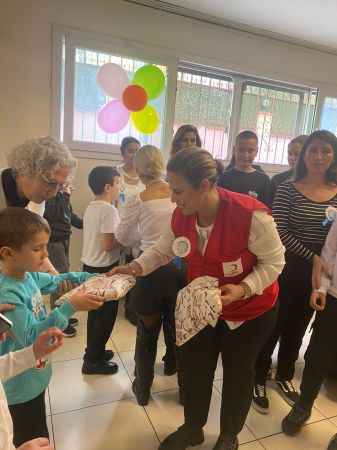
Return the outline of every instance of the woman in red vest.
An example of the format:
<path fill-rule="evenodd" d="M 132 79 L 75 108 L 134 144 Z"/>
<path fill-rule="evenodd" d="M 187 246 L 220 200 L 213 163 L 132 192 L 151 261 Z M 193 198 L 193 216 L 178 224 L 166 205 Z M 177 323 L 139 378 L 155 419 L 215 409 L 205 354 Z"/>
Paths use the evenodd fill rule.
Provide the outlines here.
<path fill-rule="evenodd" d="M 125 273 L 142 276 L 165 264 L 177 254 L 178 243 L 184 241 L 189 282 L 200 276 L 212 276 L 218 278 L 222 293 L 223 310 L 215 328 L 208 326 L 177 349 L 177 354 L 184 385 L 184 403 L 185 423 L 161 443 L 159 450 L 184 450 L 188 447 L 201 444 L 204 440 L 203 427 L 207 420 L 212 392 L 214 374 L 220 352 L 221 353 L 224 371 L 221 413 L 221 425 L 220 436 L 213 450 L 234 450 L 238 448 L 237 436 L 243 427 L 251 404 L 254 381 L 254 366 L 257 355 L 274 328 L 277 313 L 276 302 L 278 291 L 277 279 L 284 265 L 284 251 L 273 220 L 264 204 L 251 197 L 227 191 L 216 186 L 218 175 L 218 164 L 207 151 L 193 148 L 180 151 L 169 162 L 167 168 L 168 178 L 172 193 L 172 199 L 177 205 L 170 224 L 155 245 L 147 250 L 129 265 L 115 269 L 114 273 Z"/>

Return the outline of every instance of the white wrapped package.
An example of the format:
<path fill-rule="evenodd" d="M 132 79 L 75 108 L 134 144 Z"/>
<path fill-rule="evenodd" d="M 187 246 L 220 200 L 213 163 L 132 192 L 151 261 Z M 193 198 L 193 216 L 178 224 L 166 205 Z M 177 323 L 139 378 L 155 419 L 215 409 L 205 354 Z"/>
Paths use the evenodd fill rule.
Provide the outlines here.
<path fill-rule="evenodd" d="M 119 300 L 125 296 L 132 288 L 136 284 L 136 279 L 132 276 L 124 274 L 117 274 L 110 276 L 102 275 L 98 275 L 91 278 L 79 286 L 78 286 L 65 294 L 57 300 L 57 304 L 61 304 L 64 300 L 73 294 L 85 288 L 86 293 L 87 293 L 104 297 L 105 301 Z"/>
<path fill-rule="evenodd" d="M 208 325 L 215 327 L 222 310 L 221 293 L 219 286 L 218 279 L 210 276 L 203 276 L 195 279 L 186 287 L 179 291 L 177 298 L 175 313 L 176 337 L 176 346 L 182 345 L 197 334 Z"/>

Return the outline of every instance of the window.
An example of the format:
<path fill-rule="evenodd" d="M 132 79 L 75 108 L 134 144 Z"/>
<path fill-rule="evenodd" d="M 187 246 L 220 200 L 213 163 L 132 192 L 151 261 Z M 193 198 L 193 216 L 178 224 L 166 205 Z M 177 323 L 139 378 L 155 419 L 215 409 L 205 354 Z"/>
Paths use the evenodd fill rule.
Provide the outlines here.
<path fill-rule="evenodd" d="M 177 92 L 176 99 L 174 131 L 183 124 L 192 124 L 197 127 L 204 147 L 212 153 L 216 158 L 223 159 L 227 158 L 228 143 L 234 84 L 230 78 L 222 78 L 191 71 L 179 71 L 177 77 Z"/>
<path fill-rule="evenodd" d="M 337 100 L 336 98 L 326 97 L 325 99 L 321 117 L 321 128 L 324 129 L 328 130 L 336 135 L 337 135 Z"/>
<path fill-rule="evenodd" d="M 316 100 L 316 93 L 309 91 L 300 91 L 287 88 L 277 87 L 271 87 L 265 84 L 245 82 L 243 86 L 243 90 L 240 117 L 240 130 L 249 129 L 255 131 L 259 139 L 259 152 L 256 161 L 261 163 L 278 164 L 287 164 L 287 147 L 290 140 L 297 135 L 307 133 L 311 131 L 313 124 Z"/>

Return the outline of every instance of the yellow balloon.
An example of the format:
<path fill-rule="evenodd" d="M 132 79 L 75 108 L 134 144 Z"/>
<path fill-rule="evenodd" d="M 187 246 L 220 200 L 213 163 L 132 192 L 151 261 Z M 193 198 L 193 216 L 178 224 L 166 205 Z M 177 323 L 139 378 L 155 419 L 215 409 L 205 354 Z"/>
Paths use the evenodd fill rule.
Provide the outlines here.
<path fill-rule="evenodd" d="M 158 129 L 160 122 L 159 114 L 154 107 L 150 105 L 146 105 L 146 106 L 143 110 L 131 113 L 131 118 L 134 125 L 141 133 L 146 134 L 152 134 Z"/>

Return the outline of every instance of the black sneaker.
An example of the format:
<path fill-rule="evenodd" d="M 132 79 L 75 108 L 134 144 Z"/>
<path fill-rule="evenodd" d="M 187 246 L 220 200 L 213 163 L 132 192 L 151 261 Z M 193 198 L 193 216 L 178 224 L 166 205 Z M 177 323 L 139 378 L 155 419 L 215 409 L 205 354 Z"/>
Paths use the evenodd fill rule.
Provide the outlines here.
<path fill-rule="evenodd" d="M 235 435 L 235 437 L 227 435 L 221 433 L 213 450 L 237 450 L 239 446 L 239 442 L 237 437 Z"/>
<path fill-rule="evenodd" d="M 73 327 L 77 327 L 79 323 L 79 320 L 76 318 L 70 318 L 68 324 L 72 326 Z"/>
<path fill-rule="evenodd" d="M 196 430 L 191 430 L 189 429 L 184 425 L 177 429 L 177 430 L 166 437 L 157 450 L 186 450 L 189 446 L 193 447 L 202 444 L 204 441 L 204 434 L 202 429 Z"/>
<path fill-rule="evenodd" d="M 289 414 L 283 419 L 282 424 L 282 429 L 284 433 L 290 436 L 297 434 L 308 419 L 310 418 L 311 412 L 300 407 L 299 405 L 295 404 Z"/>
<path fill-rule="evenodd" d="M 255 384 L 254 388 L 252 405 L 255 410 L 262 414 L 268 414 L 269 412 L 269 400 L 267 396 L 266 390 L 266 386 L 264 385 L 259 384 Z"/>
<path fill-rule="evenodd" d="M 69 325 L 63 330 L 63 336 L 68 338 L 75 337 L 77 333 L 76 329 L 73 326 Z"/>
<path fill-rule="evenodd" d="M 335 434 L 331 439 L 328 446 L 327 450 L 337 450 L 337 434 Z"/>
<path fill-rule="evenodd" d="M 292 383 L 292 381 L 285 380 L 281 380 L 275 379 L 278 389 L 278 390 L 283 399 L 291 406 L 294 406 L 299 400 L 299 394 L 296 390 Z"/>
<path fill-rule="evenodd" d="M 97 374 L 102 375 L 113 375 L 118 372 L 118 366 L 115 362 L 107 361 L 102 361 L 95 363 L 90 362 L 88 361 L 84 361 L 82 368 L 82 374 L 89 375 L 93 375 Z"/>

